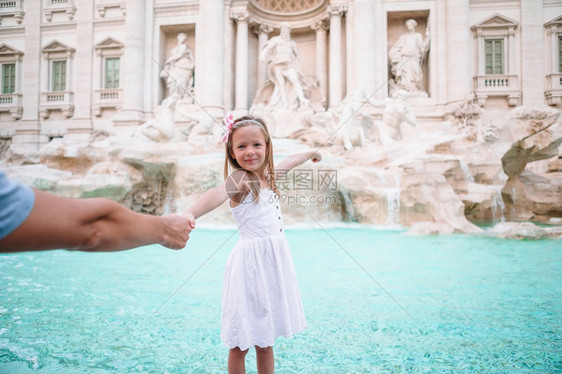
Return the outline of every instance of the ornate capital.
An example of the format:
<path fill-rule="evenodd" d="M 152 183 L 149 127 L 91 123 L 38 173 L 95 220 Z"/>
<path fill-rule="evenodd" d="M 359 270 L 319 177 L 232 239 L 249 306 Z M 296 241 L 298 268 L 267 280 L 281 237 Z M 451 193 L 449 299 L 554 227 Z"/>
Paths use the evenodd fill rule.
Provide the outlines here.
<path fill-rule="evenodd" d="M 329 26 L 326 19 L 322 19 L 315 22 L 311 25 L 311 29 L 312 29 L 315 31 L 324 30 L 328 30 L 329 28 Z"/>
<path fill-rule="evenodd" d="M 337 5 L 339 4 L 334 4 L 336 5 L 332 5 L 328 6 L 327 10 L 329 15 L 332 16 L 337 16 L 335 15 L 343 16 L 346 11 L 347 13 L 347 6 L 343 4 Z"/>
<path fill-rule="evenodd" d="M 260 34 L 266 34 L 266 35 L 272 32 L 273 30 L 273 26 L 266 24 L 255 24 L 252 28 L 252 32 L 255 34 L 259 35 Z"/>
<path fill-rule="evenodd" d="M 260 24 L 259 27 L 259 32 L 268 34 L 272 32 L 273 30 L 273 26 L 266 24 Z"/>
<path fill-rule="evenodd" d="M 233 19 L 237 22 L 247 22 L 249 18 L 249 12 L 245 10 L 243 11 L 236 11 L 232 12 L 231 17 Z"/>

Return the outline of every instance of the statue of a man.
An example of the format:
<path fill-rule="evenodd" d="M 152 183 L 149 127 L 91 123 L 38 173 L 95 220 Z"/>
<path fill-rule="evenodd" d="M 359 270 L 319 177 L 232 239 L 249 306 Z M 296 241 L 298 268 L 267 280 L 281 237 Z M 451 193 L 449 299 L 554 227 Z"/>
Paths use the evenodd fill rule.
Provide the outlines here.
<path fill-rule="evenodd" d="M 269 79 L 274 85 L 273 92 L 269 101 L 269 106 L 281 106 L 288 109 L 293 109 L 290 97 L 293 92 L 298 100 L 298 106 L 309 101 L 304 96 L 303 88 L 300 81 L 301 74 L 297 63 L 297 49 L 296 44 L 290 37 L 290 25 L 284 21 L 280 26 L 280 35 L 272 38 L 266 42 L 260 54 L 260 60 L 267 63 Z"/>
<path fill-rule="evenodd" d="M 411 92 L 425 91 L 423 80 L 422 64 L 430 45 L 429 32 L 427 28 L 425 40 L 420 33 L 415 32 L 415 28 L 418 23 L 413 19 L 408 19 L 405 23 L 408 32 L 401 35 L 397 42 L 393 45 L 388 54 L 391 71 L 398 89 L 402 89 Z"/>
<path fill-rule="evenodd" d="M 166 79 L 166 83 L 168 88 L 168 97 L 176 96 L 177 100 L 183 98 L 193 84 L 194 57 L 192 52 L 186 44 L 187 36 L 185 33 L 179 33 L 177 36 L 178 43 L 172 50 L 170 55 L 166 61 L 160 76 Z"/>

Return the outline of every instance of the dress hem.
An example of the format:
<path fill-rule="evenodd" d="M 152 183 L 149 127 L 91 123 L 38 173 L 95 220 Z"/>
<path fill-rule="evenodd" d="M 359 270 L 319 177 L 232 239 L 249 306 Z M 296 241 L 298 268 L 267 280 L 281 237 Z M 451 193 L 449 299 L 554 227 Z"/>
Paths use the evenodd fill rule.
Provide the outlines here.
<path fill-rule="evenodd" d="M 229 349 L 233 349 L 238 347 L 239 349 L 243 351 L 256 346 L 260 348 L 274 347 L 273 346 L 274 344 L 276 339 L 282 336 L 286 338 L 292 338 L 294 335 L 303 331 L 307 328 L 306 324 L 305 326 L 298 330 L 292 333 L 288 334 L 280 333 L 273 338 L 273 343 L 269 345 L 266 344 L 262 345 L 258 343 L 250 345 L 246 347 L 241 347 L 238 345 L 230 346 L 221 338 L 225 346 Z"/>

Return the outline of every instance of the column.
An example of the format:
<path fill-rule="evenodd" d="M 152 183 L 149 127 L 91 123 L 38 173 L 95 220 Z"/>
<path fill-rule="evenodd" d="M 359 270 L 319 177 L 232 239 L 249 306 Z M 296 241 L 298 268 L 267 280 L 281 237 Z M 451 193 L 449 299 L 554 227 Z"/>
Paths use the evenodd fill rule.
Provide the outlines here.
<path fill-rule="evenodd" d="M 327 58 L 327 32 L 328 26 L 325 19 L 318 21 L 311 26 L 312 29 L 316 31 L 316 73 L 319 84 L 320 89 L 324 98 L 327 98 L 327 81 L 328 77 Z"/>
<path fill-rule="evenodd" d="M 446 10 L 447 28 L 446 32 L 447 44 L 447 82 L 448 102 L 456 101 L 465 99 L 471 91 L 470 54 L 471 47 L 470 42 L 469 0 L 451 0 L 446 2 Z M 439 57 L 434 55 L 433 62 Z M 436 36 L 434 32 L 432 36 Z"/>
<path fill-rule="evenodd" d="M 144 62 L 147 57 L 145 54 L 145 0 L 139 0 L 127 3 L 125 22 L 124 48 L 122 72 L 123 84 L 123 107 L 121 111 L 114 120 L 115 125 L 137 125 L 144 122 L 144 111 L 143 104 L 144 96 L 143 83 L 138 81 L 144 76 Z"/>
<path fill-rule="evenodd" d="M 248 21 L 249 13 L 246 11 L 232 13 L 237 25 L 236 45 L 235 90 L 235 110 L 243 112 L 246 112 L 248 108 Z"/>
<path fill-rule="evenodd" d="M 430 21 L 432 21 L 430 26 L 432 30 L 435 30 L 438 37 L 433 38 L 430 42 L 430 50 L 435 51 L 429 53 L 434 53 L 437 51 L 443 51 L 445 54 L 449 48 L 446 35 L 447 25 L 447 21 L 446 17 L 447 13 L 447 5 L 445 1 L 440 1 L 436 3 L 435 12 L 428 20 L 428 26 Z M 439 72 L 447 72 L 447 58 L 441 58 L 443 57 L 430 59 L 433 66 L 429 66 L 428 71 L 436 73 L 431 74 L 432 83 L 436 83 L 431 93 L 434 100 L 439 103 L 448 103 L 448 78 L 447 74 L 439 74 Z M 478 53 L 475 49 L 472 58 Z M 421 28 L 418 32 L 424 32 Z"/>
<path fill-rule="evenodd" d="M 538 6 L 535 0 L 521 0 L 521 48 L 522 66 L 520 78 L 521 86 L 521 91 L 523 94 L 523 105 L 537 105 L 544 104 L 544 82 L 545 78 L 544 67 L 543 32 L 543 6 Z M 517 74 L 517 71 L 511 71 L 511 74 Z M 511 53 L 516 52 L 512 49 Z"/>
<path fill-rule="evenodd" d="M 330 16 L 330 32 L 329 49 L 330 62 L 329 71 L 329 97 L 328 106 L 333 107 L 338 106 L 342 100 L 342 46 L 341 23 L 341 18 L 345 11 L 345 7 L 342 5 L 332 5 L 327 8 Z"/>
<path fill-rule="evenodd" d="M 224 9 L 224 22 L 225 26 L 224 33 L 224 56 L 223 69 L 224 73 L 223 86 L 223 105 L 226 110 L 231 110 L 234 106 L 234 59 L 231 52 L 235 45 L 234 32 L 234 22 L 230 10 Z M 198 66 L 203 68 L 205 64 L 203 59 Z M 200 45 L 205 42 L 202 36 L 199 40 Z"/>
<path fill-rule="evenodd" d="M 268 39 L 268 34 L 273 31 L 273 26 L 265 24 L 260 24 L 254 29 L 254 33 L 258 34 L 258 54 L 263 50 L 264 46 Z M 262 61 L 258 61 L 257 86 L 259 90 L 263 86 L 267 80 L 267 67 L 266 63 Z"/>
<path fill-rule="evenodd" d="M 201 60 L 204 64 L 203 75 L 197 79 L 201 88 L 200 103 L 204 108 L 216 109 L 216 116 L 222 116 L 224 110 L 222 101 L 223 95 L 222 91 L 224 82 L 224 67 L 223 63 L 225 46 L 224 41 L 224 4 L 223 0 L 206 0 L 200 2 L 200 17 L 201 27 L 197 27 L 197 33 L 205 33 L 197 39 L 203 43 L 202 50 L 203 55 Z"/>
<path fill-rule="evenodd" d="M 375 2 L 371 0 L 355 0 L 354 18 L 354 28 L 355 56 L 354 60 L 355 80 L 355 89 L 362 90 L 369 96 L 375 91 L 375 70 L 373 64 L 375 60 L 375 23 L 374 19 L 375 13 Z"/>
<path fill-rule="evenodd" d="M 343 64 L 345 72 L 345 82 L 343 86 L 343 92 L 348 93 L 357 89 L 356 85 L 355 62 L 356 55 L 355 30 L 355 3 L 346 3 L 345 24 L 345 38 L 344 43 L 345 47 Z"/>

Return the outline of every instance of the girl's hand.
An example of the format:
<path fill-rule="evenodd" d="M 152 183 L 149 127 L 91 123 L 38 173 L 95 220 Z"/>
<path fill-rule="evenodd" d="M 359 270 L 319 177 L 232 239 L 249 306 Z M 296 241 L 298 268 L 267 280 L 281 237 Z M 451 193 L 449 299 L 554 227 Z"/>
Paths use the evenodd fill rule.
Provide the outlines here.
<path fill-rule="evenodd" d="M 320 152 L 317 151 L 313 151 L 310 157 L 310 160 L 314 163 L 320 162 L 322 160 L 322 156 L 321 156 Z"/>
<path fill-rule="evenodd" d="M 187 218 L 188 223 L 191 228 L 191 230 L 195 228 L 195 219 L 192 213 L 188 211 L 187 211 L 182 215 Z"/>

